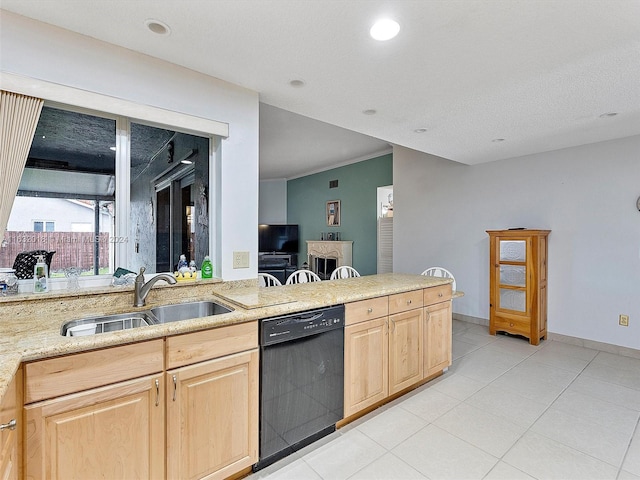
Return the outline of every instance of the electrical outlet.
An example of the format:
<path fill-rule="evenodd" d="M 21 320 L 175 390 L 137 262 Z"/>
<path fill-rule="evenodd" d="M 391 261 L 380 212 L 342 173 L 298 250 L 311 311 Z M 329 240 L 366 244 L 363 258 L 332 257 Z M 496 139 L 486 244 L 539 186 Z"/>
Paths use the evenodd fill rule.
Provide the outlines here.
<path fill-rule="evenodd" d="M 620 314 L 619 317 L 619 325 L 622 326 L 629 326 L 629 317 L 628 315 Z"/>
<path fill-rule="evenodd" d="M 233 269 L 245 268 L 249 268 L 249 252 L 233 252 Z"/>

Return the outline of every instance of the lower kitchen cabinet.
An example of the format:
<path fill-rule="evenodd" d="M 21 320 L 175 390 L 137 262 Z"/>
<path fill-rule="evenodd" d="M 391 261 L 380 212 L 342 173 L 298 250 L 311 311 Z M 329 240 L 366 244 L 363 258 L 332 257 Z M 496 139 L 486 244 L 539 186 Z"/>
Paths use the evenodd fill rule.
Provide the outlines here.
<path fill-rule="evenodd" d="M 389 395 L 394 394 L 422 380 L 423 376 L 422 340 L 423 336 L 423 312 L 421 308 L 389 316 Z"/>
<path fill-rule="evenodd" d="M 163 397 L 164 387 L 162 374 L 128 381 L 27 405 L 24 410 L 26 424 L 25 477 L 31 479 L 69 480 L 74 479 L 109 478 L 162 479 L 165 474 L 165 411 Z"/>
<path fill-rule="evenodd" d="M 20 471 L 20 461 L 21 457 L 20 453 L 22 424 L 20 415 L 22 402 L 21 397 L 21 385 L 22 371 L 19 370 L 9 385 L 0 403 L 0 479 L 5 480 L 17 480 L 21 478 Z"/>
<path fill-rule="evenodd" d="M 440 372 L 451 365 L 452 321 L 452 311 L 451 300 L 428 306 L 424 308 L 424 316 L 425 320 L 424 325 L 424 376 L 427 377 Z"/>
<path fill-rule="evenodd" d="M 352 415 L 385 399 L 388 395 L 388 362 L 389 348 L 387 318 L 386 317 L 369 320 L 346 326 L 344 344 L 345 351 L 344 364 L 345 397 L 344 402 L 344 418 Z M 349 311 L 347 310 L 347 324 Z"/>
<path fill-rule="evenodd" d="M 258 390 L 259 358 L 258 349 L 230 355 L 224 357 L 171 370 L 166 373 L 167 386 L 167 479 L 223 479 L 252 465 L 258 461 Z"/>

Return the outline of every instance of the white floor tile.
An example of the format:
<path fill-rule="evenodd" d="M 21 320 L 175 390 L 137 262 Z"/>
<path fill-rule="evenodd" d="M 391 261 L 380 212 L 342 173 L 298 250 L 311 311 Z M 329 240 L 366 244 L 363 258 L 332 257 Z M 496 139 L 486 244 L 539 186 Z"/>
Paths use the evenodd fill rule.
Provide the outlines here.
<path fill-rule="evenodd" d="M 535 401 L 518 394 L 513 390 L 503 389 L 490 384 L 467 399 L 467 403 L 487 412 L 504 418 L 510 421 L 526 428 L 530 427 L 542 414 L 547 409 L 547 404 Z"/>
<path fill-rule="evenodd" d="M 278 469 L 272 469 L 276 464 L 271 466 L 266 469 L 253 474 L 250 478 L 276 480 L 322 480 L 322 478 L 307 464 L 301 459 L 298 459 L 293 462 L 287 464 L 283 466 L 278 465 Z"/>
<path fill-rule="evenodd" d="M 530 377 L 525 376 L 522 371 L 515 371 L 511 370 L 498 378 L 490 385 L 515 392 L 522 396 L 539 403 L 549 405 L 565 390 L 566 386 L 556 385 L 543 380 L 544 376 Z"/>
<path fill-rule="evenodd" d="M 564 369 L 557 366 L 548 365 L 534 360 L 535 355 L 525 360 L 510 370 L 510 374 L 519 376 L 533 382 L 542 382 L 565 388 L 576 378 L 579 372 Z"/>
<path fill-rule="evenodd" d="M 537 362 L 555 367 L 561 368 L 564 370 L 569 370 L 573 372 L 579 373 L 589 364 L 590 360 L 568 355 L 553 349 L 541 349 L 541 350 L 533 354 L 530 359 Z"/>
<path fill-rule="evenodd" d="M 573 391 L 565 391 L 551 407 L 581 418 L 593 423 L 599 424 L 607 428 L 622 432 L 630 438 L 633 433 L 636 422 L 637 423 L 640 416 L 639 412 Z"/>
<path fill-rule="evenodd" d="M 400 407 L 410 412 L 428 422 L 432 422 L 440 416 L 453 408 L 461 402 L 459 400 L 444 394 L 434 389 L 425 389 L 401 402 Z"/>
<path fill-rule="evenodd" d="M 496 463 L 498 459 L 433 425 L 429 425 L 391 451 L 398 457 L 429 478 L 436 479 L 480 479 L 486 475 Z"/>
<path fill-rule="evenodd" d="M 426 480 L 427 478 L 412 467 L 391 453 L 387 453 L 350 477 L 349 480 Z"/>
<path fill-rule="evenodd" d="M 357 428 L 366 435 L 377 443 L 390 450 L 428 424 L 427 421 L 399 406 L 395 407 L 388 409 L 371 418 Z"/>
<path fill-rule="evenodd" d="M 456 362 L 454 371 L 479 381 L 483 381 L 488 382 L 494 380 L 508 371 L 522 361 L 521 357 L 502 352 L 490 351 L 482 348 L 463 357 Z"/>
<path fill-rule="evenodd" d="M 579 417 L 571 415 L 551 406 L 531 428 L 531 431 L 538 433 L 617 467 L 621 465 L 632 435 L 598 424 L 594 423 Z"/>
<path fill-rule="evenodd" d="M 640 374 L 636 371 L 621 369 L 602 363 L 596 363 L 594 359 L 584 370 L 583 374 L 600 380 L 612 383 L 636 390 L 640 390 Z"/>
<path fill-rule="evenodd" d="M 484 478 L 484 480 L 535 480 L 534 478 L 521 471 L 510 465 L 504 462 L 500 461 L 494 467 Z"/>
<path fill-rule="evenodd" d="M 568 388 L 567 391 L 574 391 L 630 409 L 640 412 L 640 391 L 608 382 L 584 375 L 580 375 Z"/>
<path fill-rule="evenodd" d="M 371 463 L 386 453 L 385 449 L 358 430 L 354 429 L 313 451 L 306 454 L 302 458 L 316 472 L 324 479 L 343 480 L 347 478 Z"/>
<path fill-rule="evenodd" d="M 442 429 L 498 458 L 502 457 L 506 452 L 525 432 L 525 428 L 502 418 L 467 404 L 462 403 L 436 420 L 434 424 Z"/>
<path fill-rule="evenodd" d="M 547 350 L 578 358 L 589 361 L 593 359 L 598 354 L 597 350 L 592 349 L 557 341 L 546 341 L 541 344 L 544 350 Z"/>
<path fill-rule="evenodd" d="M 461 341 L 456 338 L 452 339 L 452 359 L 454 360 L 464 356 L 470 353 L 479 349 L 480 347 L 476 345 Z"/>
<path fill-rule="evenodd" d="M 622 469 L 618 476 L 618 480 L 640 480 L 640 476 L 633 475 L 633 474 Z"/>
<path fill-rule="evenodd" d="M 460 374 L 452 374 L 444 378 L 433 386 L 434 389 L 449 396 L 463 401 L 487 385 L 486 382 L 478 381 Z"/>
<path fill-rule="evenodd" d="M 615 467 L 562 444 L 532 432 L 527 432 L 503 458 L 505 462 L 538 479 L 588 480 L 586 479 L 600 480 L 615 479 L 618 471 Z"/>
<path fill-rule="evenodd" d="M 622 469 L 630 473 L 640 477 L 640 426 L 638 426 L 635 433 L 623 464 Z"/>

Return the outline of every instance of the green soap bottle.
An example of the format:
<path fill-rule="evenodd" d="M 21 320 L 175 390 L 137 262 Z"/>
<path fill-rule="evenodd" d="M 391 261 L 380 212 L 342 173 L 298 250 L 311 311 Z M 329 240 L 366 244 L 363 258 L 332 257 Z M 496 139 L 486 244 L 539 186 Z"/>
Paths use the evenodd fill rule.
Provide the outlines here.
<path fill-rule="evenodd" d="M 205 256 L 201 269 L 201 277 L 204 278 L 212 278 L 213 276 L 213 266 L 209 256 Z"/>

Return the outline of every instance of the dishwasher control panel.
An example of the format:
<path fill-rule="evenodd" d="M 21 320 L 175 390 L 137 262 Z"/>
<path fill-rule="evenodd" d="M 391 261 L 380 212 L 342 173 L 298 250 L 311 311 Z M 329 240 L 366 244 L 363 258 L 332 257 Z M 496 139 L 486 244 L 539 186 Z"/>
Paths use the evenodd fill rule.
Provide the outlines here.
<path fill-rule="evenodd" d="M 270 318 L 262 320 L 260 325 L 261 329 L 260 340 L 261 338 L 261 345 L 267 345 L 280 342 L 293 340 L 298 338 L 316 334 L 326 331 L 344 327 L 344 305 L 339 305 L 321 309 L 291 314 L 285 316 Z"/>

